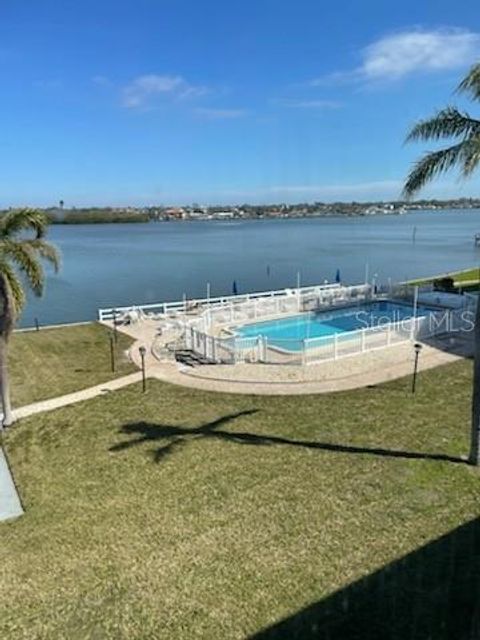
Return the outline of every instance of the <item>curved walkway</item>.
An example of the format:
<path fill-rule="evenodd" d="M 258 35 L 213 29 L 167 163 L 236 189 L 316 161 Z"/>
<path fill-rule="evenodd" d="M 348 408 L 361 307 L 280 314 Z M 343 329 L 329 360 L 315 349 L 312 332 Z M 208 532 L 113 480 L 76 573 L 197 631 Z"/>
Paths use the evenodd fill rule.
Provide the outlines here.
<path fill-rule="evenodd" d="M 347 359 L 342 361 L 344 365 L 336 377 L 332 377 L 322 380 L 308 379 L 286 380 L 241 378 L 241 369 L 238 369 L 239 378 L 222 378 L 222 365 L 203 365 L 197 368 L 192 368 L 167 362 L 163 363 L 150 362 L 147 366 L 147 375 L 165 382 L 207 391 L 259 395 L 299 395 L 328 393 L 347 390 L 381 384 L 411 374 L 413 366 L 413 355 L 405 351 L 401 360 L 391 364 L 374 364 L 367 370 L 355 371 L 355 367 L 350 367 Z M 457 360 L 459 356 L 431 350 L 431 352 L 422 354 L 422 359 L 419 365 L 419 372 Z M 255 367 L 260 365 L 249 365 Z"/>
<path fill-rule="evenodd" d="M 158 361 L 151 349 L 154 340 L 158 340 L 158 322 L 144 322 L 120 329 L 136 340 L 131 349 L 132 360 L 140 367 L 139 347 L 143 346 L 147 348 L 146 363 L 147 375 L 169 383 L 195 388 L 200 390 L 227 393 L 275 395 L 293 395 L 327 393 L 376 385 L 412 374 L 414 358 L 413 345 L 409 342 L 337 360 L 305 366 L 265 364 L 205 365 L 193 367 L 178 364 L 174 361 Z M 424 344 L 419 360 L 419 371 L 430 369 L 472 355 L 471 334 L 438 337 Z"/>

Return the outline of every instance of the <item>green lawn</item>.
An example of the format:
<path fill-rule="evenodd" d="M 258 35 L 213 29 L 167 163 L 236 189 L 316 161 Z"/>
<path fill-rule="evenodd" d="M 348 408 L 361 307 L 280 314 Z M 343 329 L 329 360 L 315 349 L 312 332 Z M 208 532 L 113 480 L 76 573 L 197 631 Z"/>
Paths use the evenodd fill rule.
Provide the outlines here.
<path fill-rule="evenodd" d="M 243 639 L 319 600 L 409 553 L 476 516 L 480 506 L 479 473 L 457 459 L 468 451 L 471 363 L 459 362 L 420 374 L 417 396 L 411 398 L 408 379 L 373 388 L 327 395 L 296 397 L 264 397 L 207 393 L 150 381 L 147 395 L 136 385 L 82 404 L 23 420 L 5 434 L 5 445 L 27 513 L 21 519 L 0 526 L 0 638 L 149 640 L 158 639 Z M 399 624 L 412 613 L 399 592 L 394 611 Z M 421 606 L 422 576 L 407 587 Z M 426 614 L 432 618 L 444 614 L 438 605 Z M 278 635 L 285 640 L 317 635 Z M 416 638 L 427 638 L 418 625 Z M 430 637 L 449 639 L 445 632 Z M 349 608 L 342 599 L 342 612 Z"/>
<path fill-rule="evenodd" d="M 409 281 L 408 284 L 419 285 L 430 283 L 435 280 L 448 277 L 454 279 L 454 285 L 458 288 L 477 288 L 480 283 L 480 267 L 471 268 L 459 271 L 448 272 L 426 278 L 421 278 Z"/>
<path fill-rule="evenodd" d="M 453 276 L 455 283 L 470 282 L 474 281 L 479 283 L 480 279 L 480 267 L 474 268 L 453 273 Z"/>
<path fill-rule="evenodd" d="M 99 324 L 93 323 L 88 325 L 83 325 L 52 329 L 42 329 L 38 332 L 17 332 L 12 337 L 9 356 L 13 406 L 18 407 L 33 402 L 68 393 L 104 382 L 115 377 L 134 371 L 135 367 L 129 362 L 124 353 L 131 344 L 131 340 L 125 335 L 118 333 L 116 352 L 117 367 L 115 373 L 111 373 L 109 333 L 107 328 Z"/>

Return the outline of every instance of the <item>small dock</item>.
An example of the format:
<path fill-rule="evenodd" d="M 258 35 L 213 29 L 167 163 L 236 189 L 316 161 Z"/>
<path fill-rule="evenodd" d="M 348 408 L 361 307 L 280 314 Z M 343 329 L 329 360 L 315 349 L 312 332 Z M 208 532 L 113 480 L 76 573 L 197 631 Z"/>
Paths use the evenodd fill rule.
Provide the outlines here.
<path fill-rule="evenodd" d="M 480 246 L 480 233 L 476 233 L 474 237 L 475 246 Z"/>

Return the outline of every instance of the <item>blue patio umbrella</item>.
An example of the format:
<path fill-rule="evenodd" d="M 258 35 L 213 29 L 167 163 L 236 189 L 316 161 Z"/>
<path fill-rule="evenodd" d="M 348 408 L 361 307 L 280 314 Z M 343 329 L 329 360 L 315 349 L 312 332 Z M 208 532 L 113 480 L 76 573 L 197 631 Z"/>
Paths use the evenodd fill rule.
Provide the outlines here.
<path fill-rule="evenodd" d="M 237 283 L 236 280 L 234 280 L 232 286 L 232 291 L 233 295 L 237 295 L 238 293 Z"/>
<path fill-rule="evenodd" d="M 337 269 L 336 273 L 335 280 L 337 283 L 340 283 L 341 281 L 340 269 Z"/>

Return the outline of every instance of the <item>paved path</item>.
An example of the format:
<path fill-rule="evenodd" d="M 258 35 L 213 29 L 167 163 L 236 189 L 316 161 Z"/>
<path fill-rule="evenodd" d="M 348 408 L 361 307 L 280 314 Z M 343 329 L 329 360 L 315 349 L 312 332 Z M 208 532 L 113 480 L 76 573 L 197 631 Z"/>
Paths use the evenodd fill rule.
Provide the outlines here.
<path fill-rule="evenodd" d="M 195 388 L 199 390 L 229 393 L 260 395 L 297 395 L 330 393 L 381 384 L 401 377 L 411 375 L 413 368 L 413 355 L 407 352 L 398 354 L 402 359 L 394 363 L 358 371 L 353 368 L 343 367 L 336 377 L 331 377 L 323 380 L 305 379 L 301 380 L 249 379 L 222 378 L 222 365 L 205 365 L 201 367 L 181 367 L 173 363 L 162 363 L 152 364 L 147 370 L 149 376 L 169 383 Z M 460 356 L 429 351 L 425 348 L 418 370 L 422 371 L 458 360 Z M 347 359 L 342 362 L 346 365 L 350 364 Z M 250 373 L 246 365 L 245 373 Z M 238 369 L 242 365 L 236 365 Z"/>
<path fill-rule="evenodd" d="M 18 517 L 23 514 L 23 510 L 9 467 L 4 451 L 0 447 L 0 521 Z"/>
<path fill-rule="evenodd" d="M 73 404 L 99 396 L 137 382 L 141 380 L 141 372 L 139 371 L 128 375 L 91 387 L 69 394 L 30 404 L 14 410 L 13 412 L 15 420 L 27 417 L 31 415 L 52 410 Z"/>

